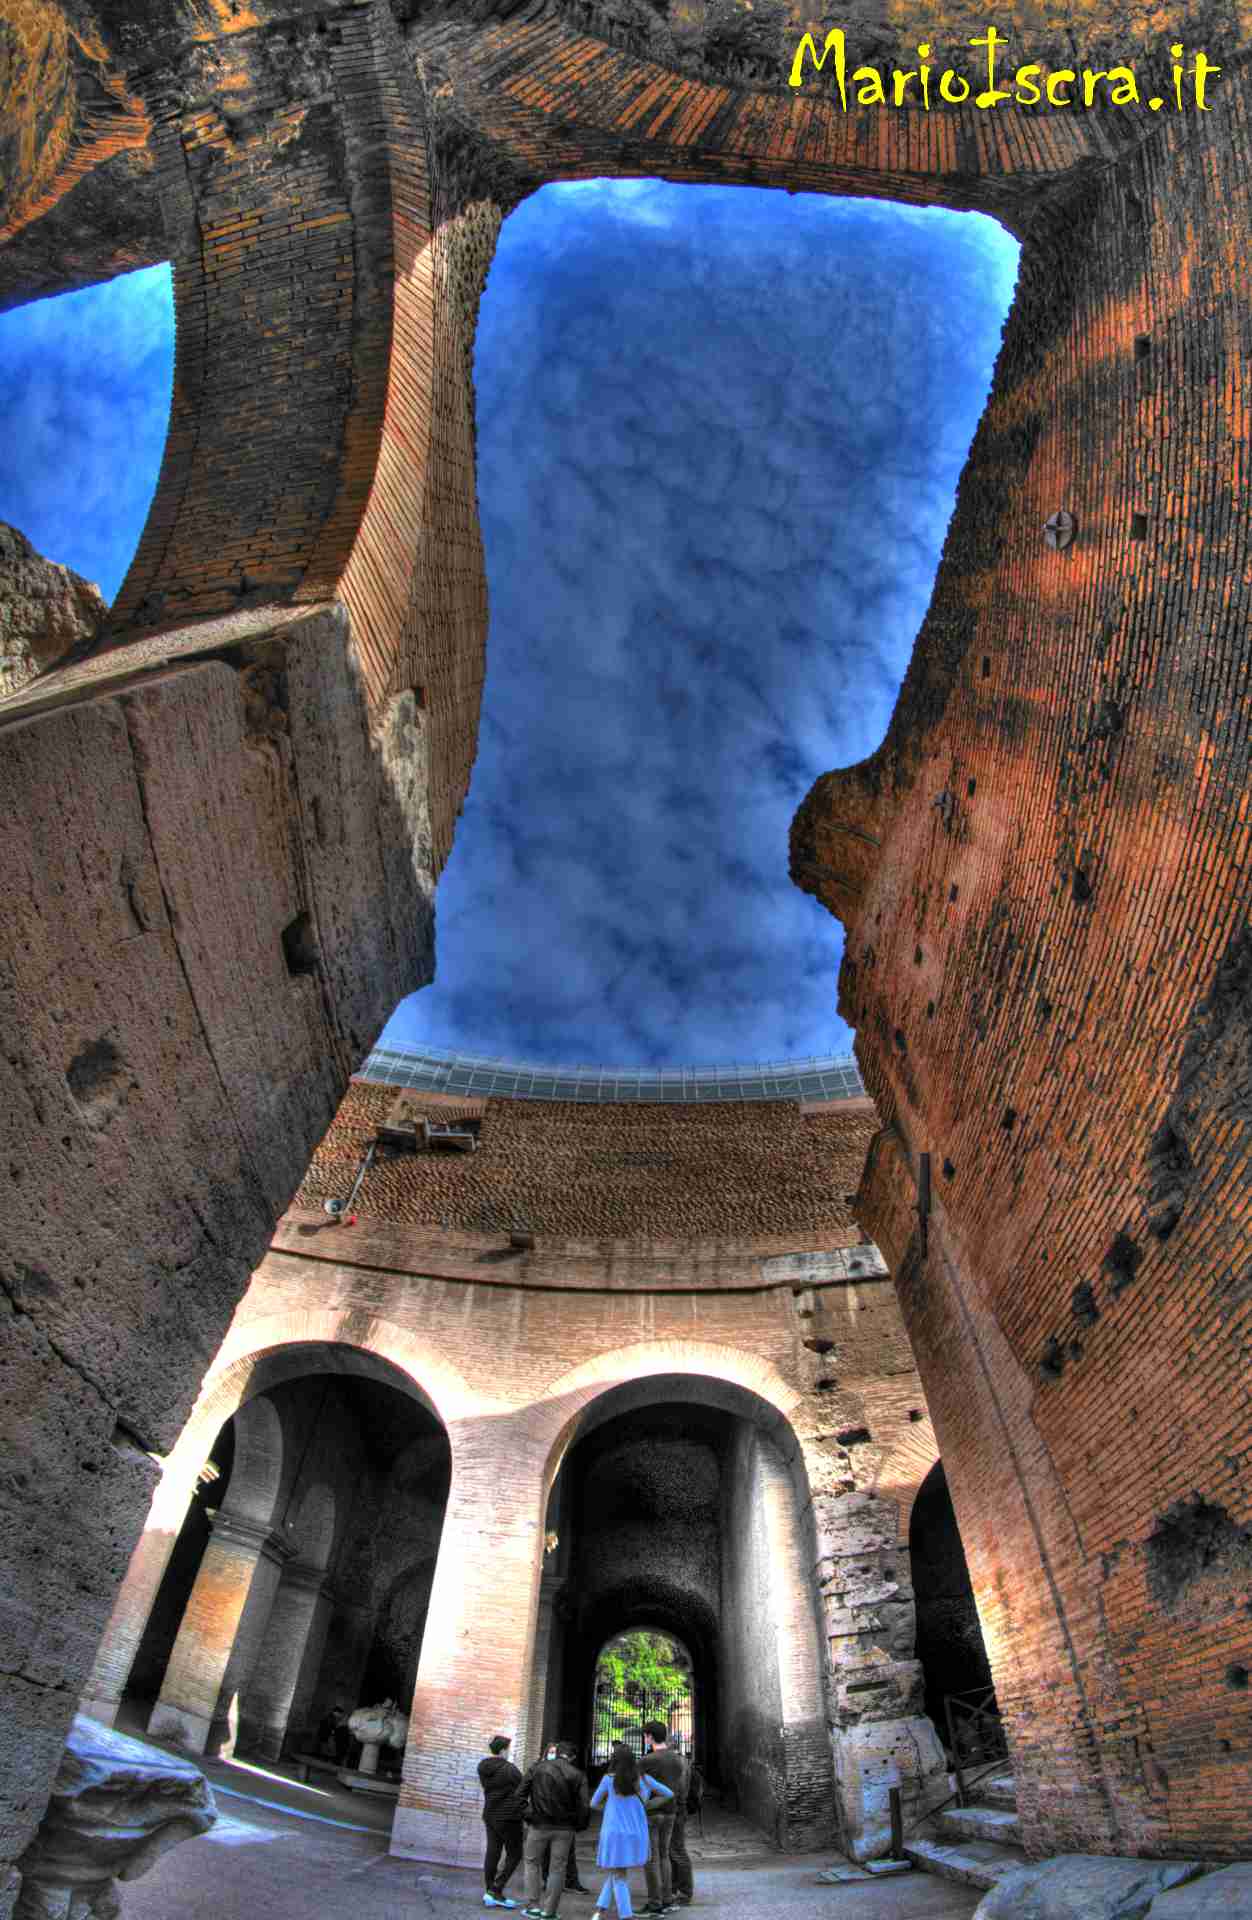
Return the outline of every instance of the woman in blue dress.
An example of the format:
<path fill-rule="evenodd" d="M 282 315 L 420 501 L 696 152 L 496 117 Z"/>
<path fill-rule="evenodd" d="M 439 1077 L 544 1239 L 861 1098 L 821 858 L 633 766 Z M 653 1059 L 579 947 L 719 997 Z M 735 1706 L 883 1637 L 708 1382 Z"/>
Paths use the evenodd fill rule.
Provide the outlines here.
<path fill-rule="evenodd" d="M 624 1743 L 616 1744 L 610 1757 L 610 1769 L 603 1777 L 591 1799 L 591 1807 L 604 1806 L 604 1811 L 597 1852 L 597 1864 L 609 1872 L 598 1897 L 592 1920 L 606 1920 L 611 1891 L 621 1920 L 629 1920 L 633 1913 L 627 1869 L 632 1866 L 643 1866 L 648 1859 L 650 1840 L 645 1804 L 653 1795 L 672 1800 L 672 1790 L 648 1774 L 641 1775 L 636 1757 Z"/>

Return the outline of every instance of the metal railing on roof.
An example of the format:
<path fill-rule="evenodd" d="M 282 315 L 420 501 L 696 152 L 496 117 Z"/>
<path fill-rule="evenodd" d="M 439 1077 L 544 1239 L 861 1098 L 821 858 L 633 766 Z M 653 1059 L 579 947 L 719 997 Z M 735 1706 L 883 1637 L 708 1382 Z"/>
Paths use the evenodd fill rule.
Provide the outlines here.
<path fill-rule="evenodd" d="M 358 1079 L 446 1094 L 600 1103 L 800 1100 L 819 1102 L 861 1097 L 865 1091 L 855 1060 L 850 1056 L 827 1056 L 777 1062 L 651 1069 L 590 1065 L 571 1067 L 495 1058 L 464 1052 L 391 1046 L 375 1048 L 358 1072 Z"/>

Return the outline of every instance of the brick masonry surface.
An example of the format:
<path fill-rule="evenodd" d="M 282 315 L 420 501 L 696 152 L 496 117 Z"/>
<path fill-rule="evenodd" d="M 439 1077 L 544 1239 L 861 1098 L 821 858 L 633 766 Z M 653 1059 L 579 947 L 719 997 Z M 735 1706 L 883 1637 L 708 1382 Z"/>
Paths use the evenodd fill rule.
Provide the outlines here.
<path fill-rule="evenodd" d="M 1226 1856 L 1247 1852 L 1252 1760 L 1247 1685 L 1252 1527 L 1252 925 L 1252 820 L 1249 804 L 1247 425 L 1251 395 L 1244 245 L 1250 189 L 1247 96 L 1232 88 L 1222 114 L 1174 123 L 1032 228 L 989 402 L 961 485 L 929 615 L 886 741 L 870 762 L 818 782 L 793 826 L 793 873 L 846 922 L 840 993 L 868 1086 L 891 1133 L 872 1156 L 857 1213 L 896 1273 L 973 1574 L 999 1697 L 1007 1715 L 1029 1848 Z M 1076 517 L 1078 538 L 1058 553 L 1040 537 L 1047 514 L 1064 505 Z M 931 1211 L 923 1241 L 915 1208 L 928 1187 Z"/>

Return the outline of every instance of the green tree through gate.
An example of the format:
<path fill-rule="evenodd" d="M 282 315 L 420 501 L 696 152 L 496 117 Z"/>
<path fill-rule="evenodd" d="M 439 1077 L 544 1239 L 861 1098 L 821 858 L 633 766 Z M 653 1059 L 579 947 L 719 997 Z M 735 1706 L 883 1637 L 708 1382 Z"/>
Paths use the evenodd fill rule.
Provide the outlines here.
<path fill-rule="evenodd" d="M 641 1755 L 644 1747 L 642 1728 L 649 1719 L 664 1719 L 685 1751 L 690 1751 L 693 1728 L 693 1679 L 691 1658 L 681 1643 L 659 1630 L 635 1627 L 616 1636 L 601 1650 L 595 1669 L 592 1763 L 604 1763 L 614 1742 L 622 1739 Z"/>

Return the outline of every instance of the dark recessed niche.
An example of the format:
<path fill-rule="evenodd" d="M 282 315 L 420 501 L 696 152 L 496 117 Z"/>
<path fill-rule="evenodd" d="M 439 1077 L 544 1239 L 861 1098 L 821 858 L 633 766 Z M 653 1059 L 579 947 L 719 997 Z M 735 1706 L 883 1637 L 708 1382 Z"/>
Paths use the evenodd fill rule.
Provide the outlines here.
<path fill-rule="evenodd" d="M 950 1180 L 954 1177 L 956 1169 L 952 1162 L 945 1158 L 942 1164 L 942 1172 L 945 1179 Z"/>
<path fill-rule="evenodd" d="M 1135 337 L 1134 344 L 1134 356 L 1136 361 L 1143 361 L 1149 358 L 1151 351 L 1151 340 L 1149 334 L 1140 334 Z"/>
<path fill-rule="evenodd" d="M 949 896 L 949 902 L 954 903 L 958 900 L 959 888 L 956 884 L 950 885 Z"/>
<path fill-rule="evenodd" d="M 282 932 L 282 945 L 288 972 L 293 977 L 313 974 L 317 969 L 319 957 L 317 945 L 310 916 L 307 912 L 302 912 L 294 918 Z"/>
<path fill-rule="evenodd" d="M 1148 520 L 1146 513 L 1137 512 L 1131 515 L 1130 532 L 1130 539 L 1140 541 L 1145 540 L 1147 536 Z"/>
<path fill-rule="evenodd" d="M 924 1410 L 915 1408 L 908 1411 L 908 1418 L 910 1422 L 915 1423 L 922 1421 L 925 1417 Z"/>
<path fill-rule="evenodd" d="M 991 670 L 991 661 L 989 656 L 983 656 L 981 664 L 981 673 L 983 678 L 990 678 Z"/>
<path fill-rule="evenodd" d="M 935 1004 L 933 1000 L 927 1002 L 926 1017 L 929 1019 L 934 1017 L 935 1009 Z"/>
<path fill-rule="evenodd" d="M 1004 1112 L 1001 1124 L 1005 1131 L 1011 1131 L 1015 1126 L 1017 1119 L 1017 1111 L 1008 1106 Z"/>
<path fill-rule="evenodd" d="M 920 946 L 916 946 L 914 954 L 914 965 L 921 965 L 923 958 L 923 952 Z"/>
<path fill-rule="evenodd" d="M 976 791 L 976 779 L 972 778 L 968 781 L 967 788 L 967 796 L 972 798 Z"/>
<path fill-rule="evenodd" d="M 907 1049 L 907 1043 L 906 1038 L 902 1030 L 898 1028 L 894 1030 L 894 1042 L 898 1050 L 903 1054 Z"/>

